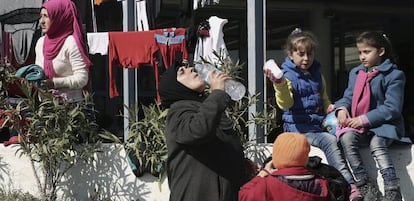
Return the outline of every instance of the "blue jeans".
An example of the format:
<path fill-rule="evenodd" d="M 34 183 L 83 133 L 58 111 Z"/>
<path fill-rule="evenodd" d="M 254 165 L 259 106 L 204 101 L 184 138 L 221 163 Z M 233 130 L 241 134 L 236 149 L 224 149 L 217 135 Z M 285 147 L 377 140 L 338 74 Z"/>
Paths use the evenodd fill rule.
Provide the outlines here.
<path fill-rule="evenodd" d="M 369 146 L 371 153 L 379 168 L 383 178 L 385 186 L 393 186 L 398 185 L 399 181 L 395 173 L 395 169 L 391 158 L 389 154 L 388 147 L 392 144 L 393 140 L 388 138 L 380 137 L 376 135 L 372 132 L 368 132 L 363 134 L 359 134 L 354 132 L 347 132 L 340 137 L 340 142 L 344 151 L 345 156 L 349 163 L 351 169 L 355 176 L 356 180 L 360 183 L 365 183 L 369 181 L 367 170 L 364 166 L 359 150 L 360 147 L 364 147 Z"/>
<path fill-rule="evenodd" d="M 343 159 L 342 154 L 337 141 L 336 136 L 330 134 L 326 132 L 319 132 L 315 133 L 311 132 L 313 133 L 306 133 L 305 136 L 306 136 L 308 141 L 311 145 L 319 148 L 324 152 L 329 165 L 333 166 L 334 167 L 341 172 L 341 173 L 344 177 L 348 183 L 352 184 L 355 183 L 354 179 L 351 173 L 348 168 L 344 158 Z"/>

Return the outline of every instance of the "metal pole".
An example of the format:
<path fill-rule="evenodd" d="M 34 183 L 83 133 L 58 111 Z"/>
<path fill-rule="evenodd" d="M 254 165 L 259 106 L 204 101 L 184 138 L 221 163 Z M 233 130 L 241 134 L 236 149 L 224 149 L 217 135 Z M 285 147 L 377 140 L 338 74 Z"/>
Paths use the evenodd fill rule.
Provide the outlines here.
<path fill-rule="evenodd" d="M 94 0 L 91 0 L 91 6 L 92 18 L 93 32 L 97 32 L 97 28 L 96 19 L 94 7 Z"/>
<path fill-rule="evenodd" d="M 128 108 L 133 108 L 136 103 L 136 91 L 135 87 L 136 73 L 136 69 L 132 69 L 124 68 L 123 71 L 123 101 L 124 105 L 123 112 L 124 117 L 123 121 L 124 125 L 123 124 L 124 130 L 124 142 L 128 137 L 129 117 L 129 113 Z M 123 10 L 123 32 L 130 31 L 135 31 L 135 0 L 123 0 L 122 4 Z"/>
<path fill-rule="evenodd" d="M 252 94 L 261 93 L 258 97 L 258 103 L 249 107 L 249 120 L 253 118 L 253 115 L 257 112 L 263 112 L 264 94 L 264 77 L 262 67 L 264 63 L 265 55 L 264 29 L 265 21 L 265 0 L 248 0 L 247 4 L 248 44 L 248 86 L 249 94 L 254 95 Z M 263 127 L 259 127 L 255 124 L 249 125 L 249 140 L 256 140 L 257 143 L 261 143 L 265 142 L 264 133 Z"/>

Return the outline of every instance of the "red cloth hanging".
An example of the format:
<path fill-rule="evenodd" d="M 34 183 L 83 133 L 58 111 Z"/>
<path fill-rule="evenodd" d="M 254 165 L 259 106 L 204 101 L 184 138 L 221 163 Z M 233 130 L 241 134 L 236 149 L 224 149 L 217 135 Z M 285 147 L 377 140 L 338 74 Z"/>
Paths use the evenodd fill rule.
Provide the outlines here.
<path fill-rule="evenodd" d="M 157 43 L 162 55 L 165 67 L 167 68 L 173 65 L 176 60 L 176 56 L 178 52 L 182 54 L 183 63 L 188 63 L 188 54 L 186 40 L 185 35 L 186 37 L 186 29 L 182 28 L 170 28 L 166 29 L 159 29 L 155 30 L 155 36 Z"/>
<path fill-rule="evenodd" d="M 156 42 L 154 35 L 154 31 L 142 31 L 138 32 L 109 32 L 109 50 L 108 54 L 109 60 L 109 83 L 110 81 L 109 94 L 110 98 L 119 96 L 115 80 L 112 73 L 112 70 L 114 62 L 118 62 L 119 65 L 124 68 L 138 68 L 142 65 L 149 64 L 153 66 L 154 70 L 155 77 L 156 83 L 156 87 L 158 90 L 158 63 L 157 52 L 159 49 Z"/>

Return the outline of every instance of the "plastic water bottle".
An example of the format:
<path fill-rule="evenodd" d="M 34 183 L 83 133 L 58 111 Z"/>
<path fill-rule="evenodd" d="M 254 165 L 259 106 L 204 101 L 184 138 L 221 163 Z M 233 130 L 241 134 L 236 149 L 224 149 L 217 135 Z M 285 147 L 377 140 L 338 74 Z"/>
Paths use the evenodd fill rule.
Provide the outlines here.
<path fill-rule="evenodd" d="M 244 97 L 246 90 L 245 86 L 241 83 L 237 81 L 230 79 L 229 79 L 224 82 L 224 89 L 227 94 L 232 98 L 230 99 L 237 101 Z M 195 68 L 200 77 L 205 80 L 206 83 L 210 83 L 208 77 L 210 72 L 214 70 L 218 72 L 222 72 L 214 66 L 210 64 L 206 63 L 202 64 L 195 64 Z"/>

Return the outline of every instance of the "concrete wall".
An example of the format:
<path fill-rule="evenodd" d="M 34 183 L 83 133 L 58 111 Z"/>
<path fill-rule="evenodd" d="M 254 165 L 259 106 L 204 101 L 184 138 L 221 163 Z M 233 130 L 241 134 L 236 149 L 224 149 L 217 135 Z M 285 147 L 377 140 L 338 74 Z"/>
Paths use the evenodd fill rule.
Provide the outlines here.
<path fill-rule="evenodd" d="M 167 180 L 164 178 L 159 184 L 154 176 L 147 174 L 141 177 L 137 178 L 130 169 L 125 158 L 125 151 L 120 145 L 106 144 L 104 148 L 103 152 L 96 156 L 96 160 L 89 165 L 79 164 L 73 168 L 63 182 L 59 192 L 60 198 L 57 200 L 67 201 L 71 200 L 82 201 L 89 201 L 94 194 L 95 189 L 100 192 L 102 200 L 106 198 L 110 198 L 115 201 L 144 200 L 147 201 L 168 201 L 169 192 Z M 16 152 L 18 149 L 18 145 L 6 147 L 0 144 L 0 187 L 6 190 L 19 190 L 35 195 L 39 194 L 35 178 L 29 160 L 25 157 L 20 157 Z M 414 148 L 410 145 L 394 145 L 390 151 L 395 163 L 398 175 L 401 179 L 401 187 L 403 196 L 405 201 L 409 201 L 414 200 L 414 165 L 413 158 Z M 249 149 L 247 155 L 254 160 L 261 161 L 271 154 L 271 144 L 262 144 Z M 370 170 L 370 174 L 373 178 L 377 178 L 381 191 L 383 191 L 383 184 L 380 173 L 376 170 L 375 164 L 367 149 L 363 149 L 362 153 Z M 311 154 L 321 156 L 326 163 L 325 155 L 317 148 L 312 147 Z"/>
<path fill-rule="evenodd" d="M 103 147 L 103 151 L 95 157 L 97 159 L 89 165 L 81 164 L 76 165 L 67 175 L 58 193 L 60 196 L 58 201 L 89 201 L 94 194 L 95 189 L 100 193 L 102 200 L 109 198 L 114 201 L 146 200 L 151 201 L 167 201 L 169 193 L 168 185 L 165 178 L 159 184 L 157 178 L 149 174 L 146 174 L 138 179 L 128 165 L 125 156 L 125 152 L 122 146 L 116 145 L 108 144 Z M 18 149 L 18 145 L 6 147 L 0 144 L 0 187 L 6 190 L 20 190 L 35 195 L 39 195 L 35 178 L 29 160 L 25 157 L 19 157 L 19 154 L 15 154 Z"/>

